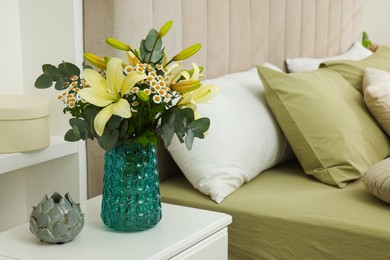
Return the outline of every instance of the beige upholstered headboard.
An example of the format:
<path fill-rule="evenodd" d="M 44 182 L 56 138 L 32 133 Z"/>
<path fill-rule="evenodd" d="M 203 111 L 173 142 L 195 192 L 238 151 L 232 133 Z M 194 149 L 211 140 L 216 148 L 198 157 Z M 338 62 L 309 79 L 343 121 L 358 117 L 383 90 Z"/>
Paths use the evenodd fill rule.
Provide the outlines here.
<path fill-rule="evenodd" d="M 104 42 L 104 38 L 113 37 L 137 46 L 151 28 L 159 29 L 166 21 L 172 19 L 174 24 L 170 32 L 164 39 L 164 44 L 168 53 L 175 54 L 184 48 L 198 42 L 202 44 L 202 50 L 191 59 L 206 67 L 204 73 L 207 79 L 233 72 L 245 71 L 263 62 L 269 62 L 283 68 L 285 58 L 302 57 L 324 57 L 338 54 L 348 49 L 361 35 L 362 30 L 363 0 L 117 0 L 113 1 L 101 0 L 84 0 L 85 51 L 108 56 L 115 54 Z M 88 142 L 88 196 L 92 197 L 100 193 L 103 167 L 103 152 L 95 142 Z M 167 152 L 159 147 L 159 155 L 160 175 L 163 177 L 179 171 Z"/>

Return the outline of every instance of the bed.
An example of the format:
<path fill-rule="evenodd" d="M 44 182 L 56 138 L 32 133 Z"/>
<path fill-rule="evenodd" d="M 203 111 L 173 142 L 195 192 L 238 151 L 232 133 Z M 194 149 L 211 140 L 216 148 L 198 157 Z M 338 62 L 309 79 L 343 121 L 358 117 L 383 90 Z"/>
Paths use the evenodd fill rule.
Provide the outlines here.
<path fill-rule="evenodd" d="M 162 201 L 170 203 L 224 212 L 233 216 L 233 222 L 229 227 L 229 259 L 390 259 L 390 253 L 387 247 L 390 242 L 390 216 L 389 205 L 368 193 L 354 172 L 337 183 L 342 189 L 319 182 L 316 167 L 310 177 L 307 173 L 308 165 L 303 166 L 300 160 L 286 151 L 282 159 L 276 159 L 266 167 L 249 178 L 241 178 L 232 191 L 216 203 L 209 196 L 199 192 L 182 172 L 174 151 L 170 149 L 171 154 L 163 147 L 159 147 L 159 160 Z M 208 1 L 170 0 L 160 1 L 156 0 L 108 1 L 85 0 L 85 47 L 89 52 L 110 54 L 110 50 L 99 39 L 113 37 L 130 42 L 138 42 L 150 27 L 158 27 L 169 19 L 174 19 L 174 28 L 166 40 L 168 52 L 175 52 L 196 42 L 201 42 L 203 51 L 193 57 L 197 62 L 204 65 L 207 79 L 217 78 L 221 83 L 237 80 L 237 73 L 243 73 L 245 79 L 257 74 L 256 65 L 269 63 L 286 70 L 285 59 L 303 57 L 314 58 L 334 56 L 346 52 L 362 35 L 363 0 L 331 0 L 319 1 L 297 0 L 222 0 Z M 101 191 L 102 153 L 94 142 L 88 142 L 89 197 L 93 197 Z M 366 162 L 365 166 L 389 155 L 388 146 L 382 149 L 375 146 L 373 152 L 381 151 L 377 157 Z M 263 80 L 273 73 L 263 69 Z M 286 143 L 278 143 L 279 149 L 286 149 Z M 363 172 L 367 169 L 359 164 L 355 166 Z M 267 104 L 262 95 L 258 101 Z M 293 144 L 295 139 L 290 138 L 287 143 Z M 297 157 L 301 158 L 300 151 L 295 150 Z M 379 138 L 376 142 L 389 143 Z M 321 66 L 334 66 L 330 63 Z M 379 133 L 374 129 L 370 133 Z"/>

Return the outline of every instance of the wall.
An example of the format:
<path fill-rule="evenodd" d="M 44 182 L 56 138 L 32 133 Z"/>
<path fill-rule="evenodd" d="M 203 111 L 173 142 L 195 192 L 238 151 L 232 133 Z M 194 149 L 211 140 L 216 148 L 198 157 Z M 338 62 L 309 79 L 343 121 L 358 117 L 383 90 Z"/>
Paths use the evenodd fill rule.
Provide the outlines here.
<path fill-rule="evenodd" d="M 390 46 L 390 27 L 389 29 L 390 21 L 390 17 L 389 13 L 390 9 L 390 0 L 364 0 L 364 15 L 363 28 L 368 34 L 370 39 L 374 42 L 380 44 L 385 44 Z"/>
<path fill-rule="evenodd" d="M 52 88 L 45 90 L 36 89 L 34 86 L 35 79 L 42 73 L 41 66 L 47 63 L 57 65 L 63 61 L 75 62 L 75 46 L 73 2 L 68 0 L 53 1 L 51 0 L 40 0 L 36 1 L 26 0 L 19 0 L 20 9 L 20 28 L 22 44 L 23 68 L 23 93 L 27 94 L 44 96 L 51 100 L 51 133 L 55 135 L 63 135 L 68 128 L 68 120 L 62 112 L 63 104 L 55 99 L 59 92 Z"/>
<path fill-rule="evenodd" d="M 69 128 L 67 117 L 62 113 L 63 105 L 55 99 L 59 92 L 53 89 L 39 90 L 34 87 L 35 80 L 42 72 L 41 65 L 47 63 L 58 65 L 63 60 L 81 64 L 83 50 L 82 37 L 82 0 L 0 0 L 2 14 L 0 18 L 0 33 L 2 37 L 0 52 L 2 62 L 0 62 L 0 75 L 2 82 L 0 89 L 0 95 L 21 94 L 42 96 L 51 100 L 50 125 L 51 135 L 63 136 Z M 69 155 L 64 157 L 10 172 L 0 174 L 0 231 L 26 222 L 31 211 L 31 207 L 41 200 L 45 193 L 50 196 L 55 190 L 63 194 L 68 191 L 76 201 L 86 198 L 85 144 L 80 141 L 78 154 Z"/>
<path fill-rule="evenodd" d="M 0 88 L 0 94 L 23 94 L 23 75 L 21 42 L 20 27 L 19 2 L 17 1 L 0 0 L 0 6 L 6 6 L 6 11 L 3 11 L 0 17 L 0 34 L 2 37 L 0 52 L 0 56 L 2 60 L 0 63 L 0 73 L 2 81 Z"/>

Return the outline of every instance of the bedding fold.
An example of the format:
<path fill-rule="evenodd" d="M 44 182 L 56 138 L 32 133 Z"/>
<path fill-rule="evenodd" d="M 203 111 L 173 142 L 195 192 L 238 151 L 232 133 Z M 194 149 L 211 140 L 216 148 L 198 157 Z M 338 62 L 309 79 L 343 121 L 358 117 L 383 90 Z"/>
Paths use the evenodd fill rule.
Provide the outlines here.
<path fill-rule="evenodd" d="M 233 222 L 229 227 L 229 259 L 390 259 L 390 253 L 388 247 L 390 240 L 390 213 L 389 206 L 367 192 L 360 180 L 354 182 L 343 189 L 338 189 L 318 182 L 305 174 L 297 161 L 286 163 L 264 172 L 232 194 L 219 205 L 194 189 L 182 175 L 175 176 L 161 183 L 161 195 L 164 202 L 229 213 L 233 218 Z"/>

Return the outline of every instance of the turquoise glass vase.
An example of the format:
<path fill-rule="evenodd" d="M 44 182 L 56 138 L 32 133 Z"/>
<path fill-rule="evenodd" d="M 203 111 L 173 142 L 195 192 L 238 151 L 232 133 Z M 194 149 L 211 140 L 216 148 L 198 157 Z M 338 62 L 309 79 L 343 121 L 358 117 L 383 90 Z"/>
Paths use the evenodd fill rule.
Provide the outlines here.
<path fill-rule="evenodd" d="M 162 215 L 159 184 L 157 158 L 155 145 L 149 144 L 145 146 L 127 141 L 116 146 L 112 149 L 105 152 L 101 217 L 104 224 L 113 230 L 127 232 L 133 232 L 145 230 L 154 227 L 161 219 Z"/>

